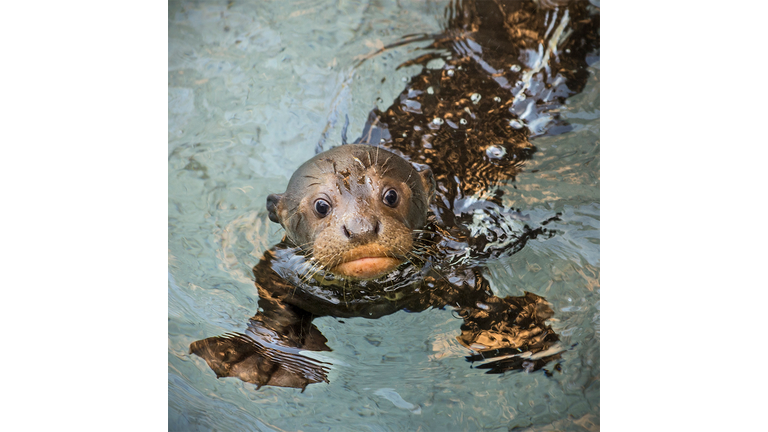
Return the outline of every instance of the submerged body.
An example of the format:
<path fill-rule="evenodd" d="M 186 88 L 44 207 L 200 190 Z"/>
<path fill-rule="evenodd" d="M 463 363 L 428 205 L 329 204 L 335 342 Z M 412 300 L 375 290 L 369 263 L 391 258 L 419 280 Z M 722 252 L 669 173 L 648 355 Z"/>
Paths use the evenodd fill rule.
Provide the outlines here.
<path fill-rule="evenodd" d="M 463 321 L 459 342 L 478 353 L 469 360 L 492 359 L 482 366 L 493 372 L 539 369 L 559 356 L 558 337 L 545 322 L 553 313 L 544 299 L 533 294 L 502 298 L 495 296 L 481 273 L 483 262 L 521 249 L 529 240 L 546 233 L 546 220 L 532 229 L 518 212 L 502 207 L 502 199 L 524 162 L 536 152 L 529 139 L 538 135 L 564 132 L 568 127 L 558 123 L 556 110 L 566 97 L 583 89 L 587 55 L 597 50 L 598 12 L 586 2 L 566 5 L 497 1 L 493 2 L 465 2 L 450 9 L 449 29 L 434 38 L 433 53 L 412 61 L 421 64 L 439 57 L 446 63 L 441 70 L 423 69 L 388 110 L 373 110 L 358 144 L 344 145 L 319 154 L 296 170 L 285 193 L 268 196 L 269 218 L 285 227 L 285 240 L 271 249 L 253 269 L 259 296 L 259 311 L 250 321 L 245 334 L 214 337 L 192 343 L 190 351 L 205 359 L 218 376 L 233 376 L 254 384 L 304 388 L 307 384 L 327 380 L 325 366 L 299 354 L 299 350 L 325 351 L 331 349 L 311 320 L 320 316 L 377 318 L 401 310 L 416 312 L 431 308 L 454 307 Z"/>

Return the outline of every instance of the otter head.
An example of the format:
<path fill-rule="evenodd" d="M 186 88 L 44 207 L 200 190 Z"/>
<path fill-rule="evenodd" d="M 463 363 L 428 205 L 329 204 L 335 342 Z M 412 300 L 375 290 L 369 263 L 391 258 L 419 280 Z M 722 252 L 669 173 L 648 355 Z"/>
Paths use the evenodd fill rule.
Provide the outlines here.
<path fill-rule="evenodd" d="M 337 147 L 317 155 L 305 163 L 293 174 L 285 193 L 268 195 L 267 202 L 270 220 L 281 224 L 285 229 L 288 242 L 310 254 L 318 267 L 337 275 L 355 279 L 372 279 L 392 271 L 407 259 L 413 248 L 413 233 L 425 225 L 430 201 L 434 194 L 435 183 L 431 170 L 427 168 L 419 172 L 404 159 L 383 149 L 367 145 L 350 144 Z"/>

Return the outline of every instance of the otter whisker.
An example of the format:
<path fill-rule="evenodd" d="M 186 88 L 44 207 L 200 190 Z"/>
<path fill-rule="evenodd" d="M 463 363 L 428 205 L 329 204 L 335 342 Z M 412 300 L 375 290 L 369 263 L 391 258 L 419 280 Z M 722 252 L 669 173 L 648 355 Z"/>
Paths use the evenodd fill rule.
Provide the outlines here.
<path fill-rule="evenodd" d="M 437 258 L 439 255 L 439 250 L 436 245 L 417 245 L 413 248 L 412 252 L 420 256 Z"/>
<path fill-rule="evenodd" d="M 316 263 L 311 266 L 309 272 L 302 278 L 305 282 L 309 283 L 310 280 L 314 279 L 317 274 L 321 271 L 323 270 L 322 266 L 320 263 Z"/>
<path fill-rule="evenodd" d="M 308 262 L 312 263 L 311 264 L 307 271 L 302 275 L 302 280 L 308 283 L 312 279 L 314 279 L 317 274 L 322 271 L 325 271 L 325 265 L 320 261 L 317 258 L 311 257 Z"/>
<path fill-rule="evenodd" d="M 383 170 L 381 175 L 384 176 L 388 171 L 387 164 L 394 158 L 390 157 L 386 159 L 382 166 L 382 168 Z"/>
<path fill-rule="evenodd" d="M 434 248 L 428 247 L 418 247 L 420 248 L 415 248 L 408 253 L 421 257 L 437 257 L 436 253 L 432 253 L 433 249 Z"/>
<path fill-rule="evenodd" d="M 273 235 L 277 233 L 282 229 L 282 230 L 286 230 L 280 225 L 279 225 L 274 229 L 276 230 L 272 232 L 271 235 Z"/>
<path fill-rule="evenodd" d="M 314 241 L 309 241 L 302 244 L 296 246 L 296 248 L 304 250 L 313 250 Z"/>
<path fill-rule="evenodd" d="M 305 252 L 302 255 L 309 257 L 313 255 L 314 248 L 310 246 L 314 243 L 312 242 L 308 242 L 301 245 L 293 246 L 287 249 L 288 250 L 292 253 L 297 254 L 301 253 L 299 252 Z"/>
<path fill-rule="evenodd" d="M 436 246 L 443 243 L 441 238 L 441 240 L 423 238 L 417 238 L 413 239 L 413 245 L 428 246 Z"/>
<path fill-rule="evenodd" d="M 427 244 L 432 245 L 436 245 L 441 243 L 443 241 L 439 240 L 430 239 L 422 238 L 415 238 L 414 240 L 414 244 L 419 243 L 426 245 Z"/>
<path fill-rule="evenodd" d="M 306 260 L 302 262 L 301 263 L 301 268 L 299 269 L 301 277 L 302 277 L 310 271 L 311 271 L 314 265 L 313 260 L 309 259 L 311 260 Z"/>
<path fill-rule="evenodd" d="M 428 240 L 420 241 L 417 240 L 413 242 L 412 248 L 413 250 L 424 251 L 435 249 L 435 250 L 439 249 L 441 242 L 437 242 Z"/>
<path fill-rule="evenodd" d="M 407 258 L 409 262 L 419 265 L 423 265 L 425 261 L 425 260 L 421 259 L 418 255 L 411 253 L 413 252 L 409 252 L 405 254 L 406 260 Z"/>
<path fill-rule="evenodd" d="M 429 250 L 436 249 L 439 245 L 439 243 L 434 243 L 430 244 L 426 243 L 423 243 L 419 244 L 415 244 L 411 249 L 416 250 L 424 252 Z"/>
<path fill-rule="evenodd" d="M 414 242 L 412 247 L 412 251 L 417 252 L 420 254 L 425 254 L 431 251 L 436 252 L 430 255 L 436 256 L 437 248 L 438 243 L 434 243 L 430 244 L 418 240 Z"/>

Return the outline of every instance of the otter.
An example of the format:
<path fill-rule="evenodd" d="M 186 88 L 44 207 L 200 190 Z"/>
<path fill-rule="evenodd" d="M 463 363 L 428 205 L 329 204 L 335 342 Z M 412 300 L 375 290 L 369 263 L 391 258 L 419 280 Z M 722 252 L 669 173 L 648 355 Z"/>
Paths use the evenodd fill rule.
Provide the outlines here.
<path fill-rule="evenodd" d="M 419 172 L 405 160 L 385 150 L 373 146 L 349 144 L 321 153 L 305 163 L 293 174 L 285 193 L 268 195 L 267 204 L 270 220 L 281 224 L 285 229 L 287 241 L 310 253 L 316 270 L 323 270 L 352 279 L 370 279 L 388 273 L 404 262 L 413 249 L 412 233 L 425 225 L 430 202 L 434 193 L 435 183 L 430 169 L 426 168 Z"/>
<path fill-rule="evenodd" d="M 492 373 L 541 370 L 563 352 L 558 336 L 546 322 L 554 313 L 544 298 L 534 295 L 496 297 L 482 273 L 485 262 L 519 251 L 530 240 L 555 234 L 545 228 L 558 214 L 534 225 L 519 210 L 504 208 L 501 198 L 513 188 L 515 177 L 536 151 L 529 139 L 542 135 L 567 132 L 568 126 L 559 121 L 557 109 L 568 97 L 584 89 L 588 56 L 597 56 L 599 19 L 598 9 L 586 3 L 494 1 L 490 2 L 463 2 L 449 6 L 449 26 L 443 34 L 417 37 L 411 40 L 432 40 L 432 52 L 409 62 L 422 65 L 439 57 L 445 64 L 441 69 L 423 68 L 388 110 L 373 109 L 358 140 L 319 153 L 296 170 L 284 193 L 268 195 L 267 204 L 269 219 L 285 228 L 284 239 L 264 254 L 253 270 L 260 308 L 244 332 L 213 337 L 191 343 L 190 352 L 204 359 L 218 377 L 236 377 L 251 384 L 304 388 L 311 383 L 327 382 L 328 365 L 298 353 L 302 350 L 329 351 L 327 340 L 311 321 L 320 316 L 378 318 L 402 310 L 417 312 L 430 308 L 452 307 L 463 321 L 458 340 L 473 353 L 466 358 Z"/>
<path fill-rule="evenodd" d="M 284 193 L 268 195 L 267 204 L 270 219 L 285 228 L 284 240 L 268 251 L 253 269 L 259 296 L 259 311 L 250 321 L 245 334 L 230 334 L 191 343 L 190 351 L 203 358 L 218 377 L 236 377 L 259 386 L 265 385 L 304 388 L 309 384 L 328 380 L 326 365 L 301 354 L 297 350 L 330 351 L 325 338 L 311 321 L 320 316 L 377 318 L 402 310 L 417 312 L 430 308 L 455 307 L 464 321 L 459 339 L 466 347 L 484 347 L 483 352 L 470 358 L 474 360 L 498 357 L 502 359 L 481 366 L 495 373 L 519 369 L 537 370 L 560 355 L 558 350 L 532 360 L 519 354 L 545 352 L 556 344 L 558 337 L 545 322 L 553 313 L 543 298 L 530 293 L 522 297 L 497 298 L 477 267 L 452 265 L 450 248 L 440 245 L 444 242 L 457 242 L 457 238 L 441 231 L 430 205 L 436 194 L 433 173 L 429 167 L 416 168 L 401 157 L 382 148 L 360 144 L 348 144 L 320 153 L 299 167 L 292 176 Z M 520 238 L 520 244 L 545 232 L 541 229 L 528 229 Z"/>

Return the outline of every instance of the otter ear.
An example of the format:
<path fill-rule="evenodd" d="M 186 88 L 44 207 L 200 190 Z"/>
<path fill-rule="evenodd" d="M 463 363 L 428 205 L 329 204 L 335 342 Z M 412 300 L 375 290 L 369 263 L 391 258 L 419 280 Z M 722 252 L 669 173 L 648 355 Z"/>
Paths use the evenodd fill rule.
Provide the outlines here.
<path fill-rule="evenodd" d="M 436 186 L 436 184 L 432 170 L 427 166 L 423 166 L 422 170 L 418 172 L 421 178 L 422 184 L 429 198 L 428 202 L 431 202 L 434 197 Z"/>
<path fill-rule="evenodd" d="M 283 194 L 270 194 L 267 198 L 267 209 L 269 213 L 269 219 L 276 223 L 280 223 L 278 216 L 278 207 L 279 202 L 283 199 Z"/>

